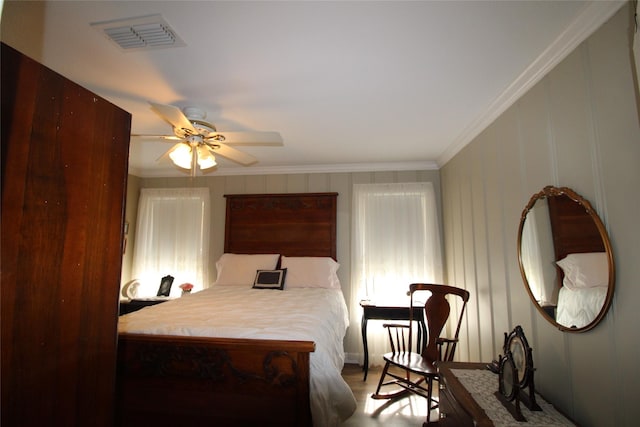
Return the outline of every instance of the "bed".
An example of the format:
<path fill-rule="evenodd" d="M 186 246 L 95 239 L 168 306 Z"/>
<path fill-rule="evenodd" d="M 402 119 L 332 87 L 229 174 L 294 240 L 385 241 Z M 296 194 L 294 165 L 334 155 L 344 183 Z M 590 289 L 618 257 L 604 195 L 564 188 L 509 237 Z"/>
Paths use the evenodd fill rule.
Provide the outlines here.
<path fill-rule="evenodd" d="M 581 203 L 577 203 L 565 193 L 548 198 L 548 203 L 557 271 L 557 303 L 555 317 L 557 323 L 569 328 L 582 328 L 592 323 L 601 312 L 606 302 L 609 282 L 609 260 L 601 234 L 593 218 Z"/>
<path fill-rule="evenodd" d="M 218 273 L 215 285 L 203 291 L 122 316 L 119 323 L 117 421 L 119 425 L 189 426 L 203 425 L 335 426 L 352 414 L 356 406 L 354 396 L 340 375 L 344 360 L 342 342 L 348 323 L 346 306 L 336 274 L 335 248 L 336 192 L 268 195 L 227 195 L 224 254 L 217 262 Z"/>
<path fill-rule="evenodd" d="M 556 316 L 556 322 L 564 326 L 571 328 L 583 328 L 590 324 L 599 315 L 606 300 L 608 288 L 605 286 L 593 287 L 573 290 L 563 285 L 559 292 Z"/>

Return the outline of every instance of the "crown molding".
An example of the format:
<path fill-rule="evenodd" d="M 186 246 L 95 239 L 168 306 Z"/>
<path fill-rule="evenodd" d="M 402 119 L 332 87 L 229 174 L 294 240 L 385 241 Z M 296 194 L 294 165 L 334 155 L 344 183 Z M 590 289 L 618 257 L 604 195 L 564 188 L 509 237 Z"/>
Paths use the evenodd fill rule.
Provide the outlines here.
<path fill-rule="evenodd" d="M 600 27 L 627 2 L 614 0 L 616 1 L 595 1 L 589 4 L 540 56 L 535 60 L 495 99 L 488 105 L 484 112 L 465 128 L 460 134 L 437 159 L 438 166 L 442 167 L 528 91 Z"/>
<path fill-rule="evenodd" d="M 438 170 L 438 165 L 433 161 L 412 161 L 410 162 L 357 163 L 314 165 L 276 166 L 262 166 L 238 167 L 222 168 L 206 173 L 198 172 L 198 177 L 221 176 L 292 174 L 331 173 L 381 172 L 396 171 L 425 170 Z M 132 168 L 129 171 L 130 174 L 143 178 L 154 178 L 189 177 L 188 173 L 181 172 L 176 168 L 148 169 Z"/>

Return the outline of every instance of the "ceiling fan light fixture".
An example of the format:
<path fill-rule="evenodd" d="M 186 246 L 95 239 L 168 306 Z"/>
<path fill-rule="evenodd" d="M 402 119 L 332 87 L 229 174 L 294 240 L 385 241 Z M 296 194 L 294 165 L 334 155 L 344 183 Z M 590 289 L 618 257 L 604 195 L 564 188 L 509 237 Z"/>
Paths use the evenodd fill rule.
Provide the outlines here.
<path fill-rule="evenodd" d="M 175 148 L 169 155 L 174 164 L 179 167 L 187 170 L 191 169 L 191 160 L 192 156 L 191 152 L 191 148 L 187 145 L 183 143 L 179 143 Z"/>
<path fill-rule="evenodd" d="M 198 157 L 198 164 L 202 170 L 208 169 L 213 167 L 217 165 L 215 158 L 205 146 L 201 145 L 197 147 Z"/>
<path fill-rule="evenodd" d="M 169 157 L 175 166 L 190 171 L 191 177 L 195 177 L 198 168 L 205 170 L 218 166 L 214 154 L 244 166 L 248 166 L 258 162 L 254 156 L 231 147 L 235 145 L 282 146 L 282 137 L 276 132 L 225 132 L 225 136 L 218 132 L 215 126 L 202 120 L 206 115 L 205 111 L 197 107 L 186 107 L 182 110 L 175 106 L 150 102 L 151 108 L 173 127 L 174 136 L 162 135 L 131 135 L 139 137 L 152 137 L 164 140 L 181 140 L 161 156 L 158 161 Z"/>

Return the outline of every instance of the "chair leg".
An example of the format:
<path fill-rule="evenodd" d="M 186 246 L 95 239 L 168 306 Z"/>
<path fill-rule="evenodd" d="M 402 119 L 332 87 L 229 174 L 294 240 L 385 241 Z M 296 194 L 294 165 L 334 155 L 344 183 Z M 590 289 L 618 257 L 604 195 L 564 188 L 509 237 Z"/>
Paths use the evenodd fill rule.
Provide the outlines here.
<path fill-rule="evenodd" d="M 384 367 L 381 376 L 375 393 L 371 395 L 371 398 L 380 400 L 383 399 L 393 399 L 407 394 L 411 391 L 405 388 L 401 388 L 400 390 L 390 393 L 380 393 L 381 387 L 387 385 L 396 384 L 398 380 L 395 377 L 395 375 L 388 373 L 388 371 L 391 363 L 387 362 Z M 385 383 L 385 379 L 387 375 L 395 379 L 394 380 L 389 382 Z"/>
<path fill-rule="evenodd" d="M 384 367 L 375 393 L 371 395 L 371 398 L 379 400 L 385 399 L 393 399 L 401 397 L 411 393 L 411 390 L 407 387 L 403 385 L 407 383 L 407 376 L 410 372 L 406 369 L 405 378 L 401 380 L 401 377 L 389 372 L 390 364 L 391 363 L 387 362 Z M 393 384 L 397 385 L 401 388 L 397 391 L 386 393 L 380 393 L 380 391 L 383 386 L 391 385 Z M 385 383 L 386 375 L 394 379 Z"/>
<path fill-rule="evenodd" d="M 375 392 L 372 396 L 372 398 L 376 398 L 376 396 L 380 396 L 379 393 L 382 386 L 388 370 L 390 365 L 387 361 L 383 369 L 378 385 Z"/>
<path fill-rule="evenodd" d="M 427 415 L 427 419 L 426 424 L 429 425 L 430 421 L 430 415 L 432 407 L 431 403 L 432 401 L 432 395 L 433 395 L 432 391 L 433 383 L 433 378 L 429 376 L 426 380 L 428 384 L 427 399 L 428 410 Z"/>

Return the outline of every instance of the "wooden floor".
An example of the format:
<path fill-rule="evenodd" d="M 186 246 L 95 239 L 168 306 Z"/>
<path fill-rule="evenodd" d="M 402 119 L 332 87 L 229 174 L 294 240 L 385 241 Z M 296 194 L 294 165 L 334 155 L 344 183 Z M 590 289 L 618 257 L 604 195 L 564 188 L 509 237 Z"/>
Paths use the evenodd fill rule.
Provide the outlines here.
<path fill-rule="evenodd" d="M 370 397 L 374 391 L 380 378 L 381 368 L 373 368 L 369 370 L 367 381 L 363 381 L 363 373 L 360 366 L 353 364 L 346 364 L 343 370 L 343 376 L 351 388 L 357 401 L 357 410 L 349 419 L 342 423 L 340 427 L 366 427 L 379 426 L 392 427 L 421 426 L 426 419 L 427 411 L 427 404 L 426 399 L 416 395 L 412 395 L 399 399 L 390 401 L 384 400 L 375 400 Z M 438 415 L 435 409 L 430 418 L 434 421 Z"/>

